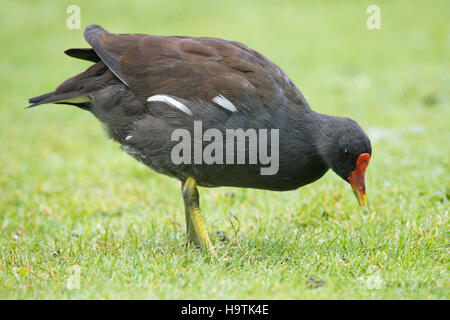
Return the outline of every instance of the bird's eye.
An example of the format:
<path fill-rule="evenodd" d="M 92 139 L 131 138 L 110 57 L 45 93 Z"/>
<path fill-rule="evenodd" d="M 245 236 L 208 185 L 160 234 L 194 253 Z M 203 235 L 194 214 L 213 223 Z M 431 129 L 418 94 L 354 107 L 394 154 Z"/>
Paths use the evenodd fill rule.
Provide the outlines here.
<path fill-rule="evenodd" d="M 345 156 L 348 156 L 346 157 L 350 156 L 350 154 L 348 150 L 346 148 L 344 151 Z"/>

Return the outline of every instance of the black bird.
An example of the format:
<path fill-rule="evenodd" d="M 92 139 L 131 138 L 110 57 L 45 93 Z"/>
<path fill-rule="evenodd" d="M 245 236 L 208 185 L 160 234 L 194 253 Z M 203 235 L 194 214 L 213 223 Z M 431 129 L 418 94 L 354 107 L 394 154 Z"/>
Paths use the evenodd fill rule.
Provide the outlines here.
<path fill-rule="evenodd" d="M 120 143 L 122 149 L 138 160 L 154 170 L 180 180 L 185 206 L 187 235 L 189 241 L 215 255 L 214 251 L 200 215 L 197 185 L 208 187 L 228 186 L 254 188 L 282 191 L 295 189 L 319 179 L 330 169 L 351 184 L 361 206 L 365 206 L 365 171 L 372 153 L 370 140 L 357 123 L 351 119 L 320 114 L 311 109 L 301 92 L 281 69 L 261 54 L 238 42 L 206 37 L 159 36 L 140 34 L 112 34 L 95 24 L 85 28 L 84 35 L 91 48 L 65 50 L 67 55 L 95 63 L 85 71 L 65 81 L 53 92 L 29 99 L 30 107 L 46 103 L 69 104 L 89 111 L 105 125 L 111 138 Z"/>

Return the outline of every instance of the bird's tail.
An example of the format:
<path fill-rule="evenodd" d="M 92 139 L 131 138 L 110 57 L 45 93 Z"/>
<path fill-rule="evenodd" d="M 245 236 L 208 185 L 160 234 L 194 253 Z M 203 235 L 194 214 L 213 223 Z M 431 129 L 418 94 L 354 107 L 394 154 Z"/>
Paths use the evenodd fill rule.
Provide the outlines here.
<path fill-rule="evenodd" d="M 89 94 L 98 90 L 107 82 L 113 79 L 114 76 L 96 54 L 93 49 L 69 49 L 64 52 L 68 55 L 77 58 L 94 62 L 96 63 L 82 73 L 75 76 L 65 81 L 52 92 L 31 98 L 28 100 L 30 104 L 28 108 L 34 107 L 42 104 L 53 103 L 74 105 L 84 109 L 89 109 L 90 103 Z"/>
<path fill-rule="evenodd" d="M 35 97 L 31 98 L 28 100 L 30 104 L 27 108 L 38 106 L 38 105 L 51 103 L 64 104 L 76 105 L 82 108 L 87 108 L 90 101 L 86 94 L 81 94 L 78 92 L 71 92 L 60 94 L 58 94 L 56 90 L 52 92 Z"/>

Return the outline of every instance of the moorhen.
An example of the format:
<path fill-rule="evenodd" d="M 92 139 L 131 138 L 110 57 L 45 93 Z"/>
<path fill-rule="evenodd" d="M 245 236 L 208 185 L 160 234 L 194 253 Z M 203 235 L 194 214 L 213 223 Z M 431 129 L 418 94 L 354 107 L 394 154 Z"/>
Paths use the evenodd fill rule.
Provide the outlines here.
<path fill-rule="evenodd" d="M 301 92 L 281 69 L 261 54 L 238 42 L 206 37 L 160 36 L 141 34 L 113 34 L 96 25 L 89 25 L 83 33 L 91 48 L 65 50 L 66 55 L 95 63 L 85 71 L 65 81 L 53 92 L 29 99 L 30 107 L 48 103 L 73 105 L 90 112 L 106 125 L 109 135 L 120 144 L 123 150 L 152 169 L 181 181 L 185 208 L 188 241 L 216 255 L 200 215 L 197 185 L 207 187 L 230 186 L 284 191 L 299 188 L 318 179 L 331 169 L 352 186 L 361 207 L 365 206 L 366 198 L 364 175 L 372 153 L 370 140 L 357 123 L 351 119 L 320 114 L 311 109 Z"/>

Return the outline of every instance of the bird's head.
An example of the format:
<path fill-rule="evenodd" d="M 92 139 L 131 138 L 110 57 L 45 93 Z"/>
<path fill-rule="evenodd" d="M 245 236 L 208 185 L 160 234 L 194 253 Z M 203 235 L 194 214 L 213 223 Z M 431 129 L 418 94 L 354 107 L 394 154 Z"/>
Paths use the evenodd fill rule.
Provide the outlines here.
<path fill-rule="evenodd" d="M 361 207 L 364 207 L 366 203 L 365 172 L 370 160 L 372 154 L 372 150 L 370 140 L 358 124 L 353 120 L 346 118 L 338 118 L 339 121 L 334 122 L 332 133 L 325 155 L 326 161 L 334 172 L 351 185 Z"/>

